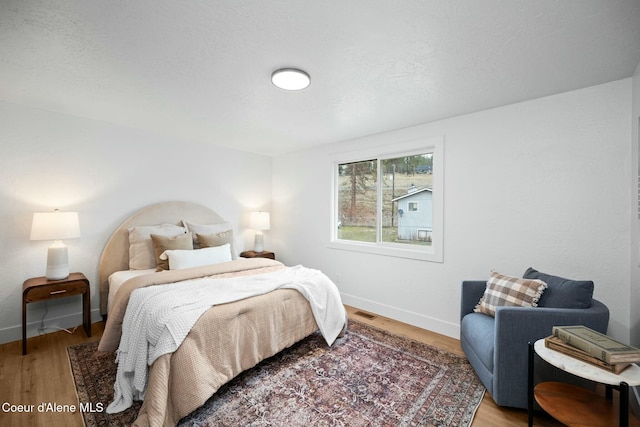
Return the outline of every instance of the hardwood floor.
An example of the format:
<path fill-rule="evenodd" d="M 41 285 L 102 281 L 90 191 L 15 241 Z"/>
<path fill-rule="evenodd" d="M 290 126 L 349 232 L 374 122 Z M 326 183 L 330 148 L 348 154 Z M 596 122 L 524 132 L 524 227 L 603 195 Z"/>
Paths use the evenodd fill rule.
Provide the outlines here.
<path fill-rule="evenodd" d="M 28 339 L 28 354 L 22 357 L 20 341 L 0 345 L 0 405 L 4 405 L 0 410 L 0 426 L 6 427 L 11 426 L 20 427 L 29 425 L 82 427 L 83 423 L 79 411 L 72 413 L 65 411 L 72 405 L 78 406 L 74 383 L 70 371 L 66 350 L 68 346 L 84 342 L 99 340 L 103 330 L 103 322 L 92 324 L 92 338 L 87 339 L 81 326 L 71 334 L 61 331 Z M 462 354 L 458 340 L 454 339 L 376 315 L 371 316 L 359 310 L 347 306 L 350 318 L 382 328 L 391 332 L 433 345 L 454 353 Z M 527 415 L 525 411 L 497 407 L 486 393 L 473 422 L 473 427 L 510 427 L 527 425 Z M 545 427 L 555 427 L 563 425 L 542 414 L 536 414 L 535 425 Z M 39 412 L 37 406 L 42 403 L 64 405 L 63 412 Z M 34 405 L 33 412 L 15 412 L 19 408 L 7 408 L 6 405 Z"/>
<path fill-rule="evenodd" d="M 0 345 L 0 405 L 21 405 L 25 406 L 34 405 L 32 412 L 18 412 L 19 408 L 0 407 L 0 426 L 58 426 L 83 427 L 83 422 L 78 409 L 75 413 L 65 412 L 38 411 L 40 403 L 78 406 L 77 398 L 66 351 L 68 346 L 84 342 L 99 340 L 103 330 L 103 322 L 92 324 L 92 338 L 87 339 L 82 326 L 76 328 L 73 334 L 61 331 L 34 337 L 27 339 L 27 354 L 22 356 L 22 341 L 17 341 Z M 43 408 L 53 410 L 57 408 Z"/>

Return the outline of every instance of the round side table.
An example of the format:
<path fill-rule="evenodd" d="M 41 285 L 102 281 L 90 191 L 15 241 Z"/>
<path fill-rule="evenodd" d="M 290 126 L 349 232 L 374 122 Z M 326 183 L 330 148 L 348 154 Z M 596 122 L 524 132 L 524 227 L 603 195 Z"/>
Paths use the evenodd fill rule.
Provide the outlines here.
<path fill-rule="evenodd" d="M 613 426 L 617 418 L 620 427 L 634 426 L 640 426 L 640 421 L 636 418 L 629 414 L 629 387 L 640 385 L 640 367 L 632 364 L 620 373 L 616 374 L 547 347 L 543 338 L 529 345 L 529 390 L 528 414 L 529 426 L 533 426 L 533 402 L 534 398 L 547 413 L 562 423 L 569 425 L 592 425 Z M 602 396 L 590 390 L 577 386 L 556 382 L 543 382 L 534 386 L 534 377 L 533 372 L 534 353 L 550 364 L 573 375 L 602 384 L 606 385 L 606 395 Z M 616 408 L 612 401 L 612 389 L 619 390 L 620 408 Z"/>

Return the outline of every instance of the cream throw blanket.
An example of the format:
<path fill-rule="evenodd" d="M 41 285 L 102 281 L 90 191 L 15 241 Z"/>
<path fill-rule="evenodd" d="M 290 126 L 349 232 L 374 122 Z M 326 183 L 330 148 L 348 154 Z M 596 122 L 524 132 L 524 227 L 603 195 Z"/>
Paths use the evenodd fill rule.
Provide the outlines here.
<path fill-rule="evenodd" d="M 200 278 L 167 285 L 152 286 L 138 289 L 131 294 L 124 319 L 122 336 L 117 353 L 118 366 L 115 387 L 114 400 L 107 408 L 108 413 L 120 412 L 131 406 L 134 400 L 144 400 L 148 376 L 148 368 L 158 357 L 175 351 L 180 345 L 200 316 L 214 305 L 227 303 L 285 288 L 297 290 L 309 301 L 315 320 L 327 344 L 331 346 L 342 330 L 347 319 L 337 287 L 329 278 L 320 271 L 299 266 L 295 266 L 264 274 L 246 277 L 228 278 Z"/>

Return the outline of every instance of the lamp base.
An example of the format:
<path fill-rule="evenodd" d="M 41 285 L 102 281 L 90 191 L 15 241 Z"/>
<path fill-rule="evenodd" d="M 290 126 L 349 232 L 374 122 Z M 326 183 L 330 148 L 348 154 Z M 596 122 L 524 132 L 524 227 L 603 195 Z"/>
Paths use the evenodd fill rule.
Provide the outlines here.
<path fill-rule="evenodd" d="M 46 278 L 49 280 L 59 280 L 67 278 L 69 276 L 68 253 L 67 247 L 61 241 L 56 241 L 53 245 L 48 248 Z"/>
<path fill-rule="evenodd" d="M 258 253 L 263 252 L 264 248 L 264 244 L 263 246 L 264 240 L 263 234 L 261 231 L 257 231 L 255 235 L 254 246 L 254 252 Z"/>

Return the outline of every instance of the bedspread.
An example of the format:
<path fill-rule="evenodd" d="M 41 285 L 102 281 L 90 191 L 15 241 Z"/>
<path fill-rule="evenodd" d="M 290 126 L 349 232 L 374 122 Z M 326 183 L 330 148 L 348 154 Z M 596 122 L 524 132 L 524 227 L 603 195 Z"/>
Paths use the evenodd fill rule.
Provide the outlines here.
<path fill-rule="evenodd" d="M 141 426 L 175 425 L 180 419 L 199 407 L 224 384 L 243 371 L 254 366 L 262 360 L 273 355 L 316 331 L 319 327 L 312 314 L 311 306 L 302 294 L 296 290 L 282 289 L 262 295 L 227 304 L 216 305 L 205 312 L 199 319 L 180 347 L 173 353 L 160 356 L 153 364 L 150 369 L 146 396 L 134 425 Z M 226 277 L 242 274 L 253 274 L 285 268 L 279 263 L 264 259 L 243 260 L 241 268 L 236 265 L 215 266 L 216 273 Z M 106 339 L 99 344 L 105 349 L 112 349 L 114 337 L 119 337 L 121 322 L 116 314 L 122 301 L 111 309 L 105 334 Z M 123 300 L 137 287 L 155 285 L 158 279 L 155 274 L 145 279 L 132 279 L 136 284 L 124 283 L 124 292 L 118 299 Z M 174 274 L 168 274 L 167 278 L 174 280 Z"/>
<path fill-rule="evenodd" d="M 182 281 L 201 277 L 212 276 L 223 278 L 271 272 L 285 267 L 281 262 L 263 258 L 253 258 L 249 259 L 241 259 L 234 261 L 215 265 L 178 270 L 169 270 L 133 277 L 122 284 L 109 308 L 105 329 L 100 341 L 98 351 L 114 351 L 118 348 L 122 331 L 122 325 L 131 293 L 138 288 Z"/>
<path fill-rule="evenodd" d="M 178 348 L 197 320 L 206 310 L 215 305 L 229 303 L 264 294 L 279 289 L 296 289 L 309 301 L 316 323 L 327 343 L 331 345 L 342 329 L 344 322 L 344 308 L 334 284 L 320 271 L 298 265 L 273 272 L 245 277 L 222 278 L 208 277 L 183 281 L 162 286 L 152 286 L 139 289 L 131 293 L 123 325 L 123 332 L 117 354 L 118 370 L 116 379 L 114 400 L 107 408 L 108 413 L 120 412 L 130 407 L 134 400 L 142 400 L 146 391 L 148 367 L 161 355 L 174 352 Z"/>

